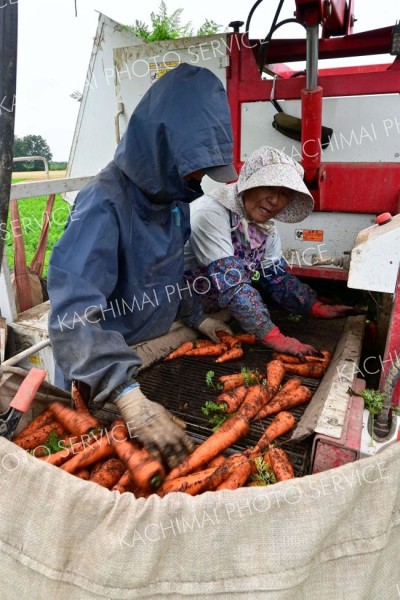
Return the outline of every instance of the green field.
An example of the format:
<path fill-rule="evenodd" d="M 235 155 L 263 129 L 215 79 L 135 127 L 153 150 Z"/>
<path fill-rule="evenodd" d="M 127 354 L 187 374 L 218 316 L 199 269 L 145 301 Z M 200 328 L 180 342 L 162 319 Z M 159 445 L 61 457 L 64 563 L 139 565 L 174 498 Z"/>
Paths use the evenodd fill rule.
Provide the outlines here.
<path fill-rule="evenodd" d="M 47 196 L 41 196 L 19 201 L 18 205 L 21 223 L 21 228 L 25 246 L 26 259 L 29 266 L 35 252 L 40 235 L 46 207 Z M 48 264 L 51 252 L 54 246 L 62 234 L 70 211 L 70 207 L 57 193 L 50 221 L 47 247 L 43 277 L 47 278 L 47 272 Z M 6 253 L 10 269 L 14 265 L 14 258 L 13 235 L 9 216 L 7 225 L 6 246 Z M 12 183 L 16 183 L 27 180 L 25 178 L 13 178 Z M 14 224 L 14 233 L 20 233 L 16 229 Z"/>

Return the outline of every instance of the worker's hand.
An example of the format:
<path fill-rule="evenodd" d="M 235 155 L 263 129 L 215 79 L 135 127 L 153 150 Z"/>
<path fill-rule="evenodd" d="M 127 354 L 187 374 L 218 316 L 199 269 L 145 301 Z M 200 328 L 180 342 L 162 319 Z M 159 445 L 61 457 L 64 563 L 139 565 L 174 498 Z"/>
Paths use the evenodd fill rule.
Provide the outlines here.
<path fill-rule="evenodd" d="M 364 309 L 360 309 L 349 306 L 339 305 L 330 305 L 317 301 L 312 305 L 310 312 L 310 316 L 324 319 L 339 318 L 348 316 L 352 316 L 365 314 L 366 311 Z"/>
<path fill-rule="evenodd" d="M 189 453 L 193 451 L 194 445 L 182 428 L 173 421 L 173 416 L 161 405 L 150 400 L 143 394 L 138 386 L 121 395 L 114 401 L 127 425 L 131 436 L 135 438 L 157 457 L 161 457 L 170 469 L 176 467 L 185 457 Z"/>
<path fill-rule="evenodd" d="M 215 342 L 219 343 L 220 340 L 216 334 L 217 331 L 223 331 L 233 336 L 233 334 L 230 328 L 223 322 L 217 319 L 206 317 L 197 328 L 201 333 L 209 338 Z"/>
<path fill-rule="evenodd" d="M 304 344 L 297 339 L 285 336 L 281 333 L 278 327 L 274 327 L 270 333 L 263 338 L 262 342 L 270 348 L 277 352 L 293 355 L 303 359 L 303 355 L 322 356 L 320 352 L 310 345 Z"/>

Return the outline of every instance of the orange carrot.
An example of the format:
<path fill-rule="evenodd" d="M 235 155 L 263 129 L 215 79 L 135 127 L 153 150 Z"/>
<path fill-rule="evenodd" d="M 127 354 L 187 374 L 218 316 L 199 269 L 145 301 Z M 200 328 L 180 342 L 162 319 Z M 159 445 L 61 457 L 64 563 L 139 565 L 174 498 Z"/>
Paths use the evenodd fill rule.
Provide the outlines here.
<path fill-rule="evenodd" d="M 226 421 L 206 440 L 200 445 L 176 467 L 169 473 L 166 479 L 168 481 L 184 476 L 210 461 L 237 441 L 248 433 L 249 427 L 247 420 L 237 413 L 231 417 Z"/>
<path fill-rule="evenodd" d="M 273 401 L 279 397 L 280 399 L 281 395 L 285 395 L 301 386 L 302 384 L 301 380 L 297 377 L 292 377 L 287 380 L 287 381 L 276 394 L 272 398 Z"/>
<path fill-rule="evenodd" d="M 112 487 L 112 491 L 119 491 L 120 493 L 129 492 L 133 493 L 137 492 L 138 488 L 134 483 L 130 475 L 129 470 L 126 470 L 115 485 Z"/>
<path fill-rule="evenodd" d="M 164 482 L 157 492 L 162 497 L 171 492 L 181 492 L 193 495 L 197 494 L 201 489 L 204 484 L 217 469 L 219 467 L 214 467 L 193 473 Z"/>
<path fill-rule="evenodd" d="M 45 443 L 50 433 L 54 432 L 58 436 L 64 433 L 64 428 L 62 424 L 57 421 L 53 421 L 49 423 L 27 435 L 18 439 L 13 442 L 20 447 L 26 450 L 33 450 Z"/>
<path fill-rule="evenodd" d="M 64 463 L 69 459 L 83 450 L 87 447 L 91 445 L 99 439 L 97 436 L 84 435 L 80 439 L 82 440 L 79 442 L 74 444 L 64 445 L 62 443 L 63 440 L 60 440 L 59 445 L 61 449 L 59 451 L 49 455 L 45 455 L 39 459 L 55 466 L 60 466 Z"/>
<path fill-rule="evenodd" d="M 211 340 L 196 340 L 195 344 L 196 348 L 201 348 L 216 345 L 214 344 L 216 343 Z"/>
<path fill-rule="evenodd" d="M 218 356 L 224 353 L 227 349 L 226 345 L 222 344 L 214 344 L 201 348 L 195 348 L 191 350 L 186 353 L 187 356 L 201 356 L 205 357 L 212 356 Z"/>
<path fill-rule="evenodd" d="M 79 411 L 87 414 L 90 414 L 87 406 L 77 386 L 73 382 L 71 393 L 75 410 L 79 412 Z"/>
<path fill-rule="evenodd" d="M 100 428 L 99 422 L 93 416 L 88 413 L 78 412 L 66 406 L 59 402 L 53 402 L 49 408 L 52 413 L 64 427 L 65 429 L 78 436 L 87 433 L 91 430 Z"/>
<path fill-rule="evenodd" d="M 87 469 L 81 469 L 81 470 L 75 473 L 75 476 L 84 480 L 89 480 L 90 478 L 90 471 Z"/>
<path fill-rule="evenodd" d="M 110 457 L 114 452 L 113 446 L 109 442 L 107 435 L 97 440 L 93 444 L 87 445 L 79 452 L 75 454 L 59 467 L 69 473 L 74 473 L 95 463 L 100 460 Z"/>
<path fill-rule="evenodd" d="M 142 448 L 132 441 L 127 441 L 128 431 L 123 421 L 116 421 L 113 430 L 113 439 L 112 444 L 115 451 L 119 458 L 128 470 L 134 483 L 141 489 L 147 491 L 154 491 L 161 485 L 165 475 L 165 471 L 161 462 L 152 457 L 148 450 Z M 119 427 L 118 432 L 115 426 Z"/>
<path fill-rule="evenodd" d="M 221 343 L 225 344 L 226 345 L 228 349 L 232 348 L 235 346 L 240 345 L 239 339 L 235 336 L 231 335 L 225 331 L 217 331 L 216 334 Z"/>
<path fill-rule="evenodd" d="M 247 421 L 251 421 L 257 414 L 260 410 L 262 406 L 268 402 L 270 394 L 267 388 L 259 384 L 258 384 L 249 388 L 245 398 L 238 410 L 238 414 L 245 418 Z"/>
<path fill-rule="evenodd" d="M 30 422 L 19 434 L 14 437 L 13 442 L 16 442 L 25 437 L 36 431 L 49 423 L 54 422 L 55 418 L 49 409 L 47 409 L 37 417 Z"/>
<path fill-rule="evenodd" d="M 90 480 L 91 481 L 98 484 L 103 487 L 110 489 L 118 482 L 125 471 L 125 466 L 119 459 L 111 458 L 103 463 L 97 471 L 91 473 Z"/>
<path fill-rule="evenodd" d="M 271 399 L 269 403 L 279 401 L 286 398 L 288 394 L 293 392 L 296 389 L 302 385 L 302 383 L 300 379 L 296 377 L 292 377 L 288 379 L 288 380 L 275 395 L 271 397 Z M 263 412 L 266 407 L 264 406 L 260 412 L 257 416 L 260 416 L 260 413 Z M 264 417 L 259 417 L 262 418 Z"/>
<path fill-rule="evenodd" d="M 221 490 L 226 489 L 232 490 L 237 489 L 245 484 L 250 476 L 252 468 L 249 459 L 245 456 L 241 454 L 241 459 L 238 461 L 234 471 L 223 481 L 216 487 L 217 491 Z"/>
<path fill-rule="evenodd" d="M 248 345 L 254 345 L 257 343 L 257 339 L 255 335 L 246 333 L 242 334 L 240 334 L 236 335 L 237 339 L 242 343 Z"/>
<path fill-rule="evenodd" d="M 234 389 L 229 392 L 225 392 L 219 395 L 216 400 L 216 404 L 225 404 L 227 408 L 226 409 L 226 413 L 230 414 L 236 411 L 242 403 L 247 394 L 248 390 L 246 386 L 243 385 Z"/>
<path fill-rule="evenodd" d="M 278 482 L 294 478 L 294 470 L 292 465 L 286 453 L 280 448 L 273 448 L 268 451 L 264 457 L 265 462 L 270 465 L 277 481 Z"/>
<path fill-rule="evenodd" d="M 278 393 L 272 401 L 261 409 L 258 414 L 258 418 L 262 419 L 278 413 L 283 410 L 289 410 L 302 405 L 309 401 L 312 395 L 311 391 L 306 386 L 300 386 L 288 393 L 284 394 Z"/>
<path fill-rule="evenodd" d="M 304 363 L 299 365 L 282 363 L 284 367 L 286 373 L 288 373 L 311 378 L 320 378 L 323 376 L 325 369 L 325 365 L 322 363 Z"/>
<path fill-rule="evenodd" d="M 190 350 L 191 350 L 195 347 L 194 346 L 193 342 L 190 341 L 183 343 L 180 347 L 170 353 L 165 359 L 166 360 L 171 360 L 180 357 L 184 355 Z"/>
<path fill-rule="evenodd" d="M 215 361 L 217 363 L 222 363 L 227 362 L 232 360 L 236 360 L 242 357 L 244 353 L 243 352 L 242 348 L 238 347 L 232 347 L 224 353 L 218 357 Z"/>
<path fill-rule="evenodd" d="M 304 364 L 304 362 L 299 358 L 292 355 L 281 353 L 273 353 L 273 359 L 278 360 L 284 363 L 291 364 Z M 320 357 L 316 356 L 304 355 L 305 362 L 329 363 L 331 359 L 331 353 L 326 350 L 322 350 L 321 353 L 324 356 Z"/>
<path fill-rule="evenodd" d="M 288 412 L 280 412 L 266 429 L 264 433 L 254 448 L 254 453 L 261 453 L 272 441 L 290 431 L 295 425 L 296 421 L 292 414 Z"/>
<path fill-rule="evenodd" d="M 207 468 L 218 467 L 225 463 L 226 459 L 226 458 L 223 454 L 219 454 L 213 459 L 207 463 Z"/>
<path fill-rule="evenodd" d="M 301 359 L 295 356 L 288 354 L 274 352 L 272 356 L 273 360 L 278 360 L 286 364 L 302 364 L 303 362 Z"/>
<path fill-rule="evenodd" d="M 267 365 L 266 370 L 267 378 L 266 386 L 270 393 L 270 397 L 273 397 L 277 392 L 285 374 L 285 369 L 281 362 L 276 360 L 271 360 Z"/>
<path fill-rule="evenodd" d="M 229 391 L 235 388 L 247 383 L 249 381 L 256 383 L 257 381 L 257 377 L 255 373 L 244 373 L 235 373 L 230 375 L 224 376 L 219 377 L 218 379 L 223 385 L 223 391 Z"/>
<path fill-rule="evenodd" d="M 160 491 L 160 495 L 163 496 L 168 493 L 175 492 L 182 492 L 193 495 L 206 491 L 210 491 L 216 489 L 218 485 L 233 473 L 236 469 L 238 464 L 241 459 L 241 455 L 233 455 L 226 460 L 221 466 L 210 468 L 175 479 L 164 483 Z"/>

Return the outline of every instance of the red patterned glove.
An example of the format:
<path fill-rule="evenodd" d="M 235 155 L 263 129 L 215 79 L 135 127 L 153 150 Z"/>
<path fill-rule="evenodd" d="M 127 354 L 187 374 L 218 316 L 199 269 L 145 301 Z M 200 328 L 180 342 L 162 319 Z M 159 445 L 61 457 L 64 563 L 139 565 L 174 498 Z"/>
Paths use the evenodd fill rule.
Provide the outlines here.
<path fill-rule="evenodd" d="M 279 328 L 275 326 L 270 333 L 263 338 L 262 342 L 274 350 L 281 353 L 291 354 L 300 358 L 304 355 L 320 356 L 320 352 L 310 345 L 304 344 L 297 339 L 285 336 L 280 332 Z"/>
<path fill-rule="evenodd" d="M 318 318 L 327 319 L 358 315 L 365 314 L 365 310 L 343 305 L 330 305 L 317 301 L 312 306 L 310 312 L 310 316 Z"/>

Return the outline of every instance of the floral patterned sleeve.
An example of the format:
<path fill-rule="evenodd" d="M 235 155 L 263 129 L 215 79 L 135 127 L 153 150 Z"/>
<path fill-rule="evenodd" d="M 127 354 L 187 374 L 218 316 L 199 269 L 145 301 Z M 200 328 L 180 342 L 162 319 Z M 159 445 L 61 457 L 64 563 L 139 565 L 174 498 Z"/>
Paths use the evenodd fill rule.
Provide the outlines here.
<path fill-rule="evenodd" d="M 269 312 L 262 299 L 258 291 L 252 287 L 249 275 L 246 271 L 242 262 L 234 257 L 226 257 L 212 262 L 207 268 L 208 276 L 213 283 L 214 288 L 218 290 L 218 303 L 221 308 L 227 308 L 245 331 L 256 335 L 257 339 L 262 340 L 275 326 L 271 320 Z"/>
<path fill-rule="evenodd" d="M 293 314 L 309 314 L 311 307 L 317 300 L 317 293 L 307 285 L 303 283 L 296 277 L 287 271 L 287 263 L 283 259 L 268 268 L 262 270 L 263 276 L 259 279 L 262 295 L 272 299 Z"/>

